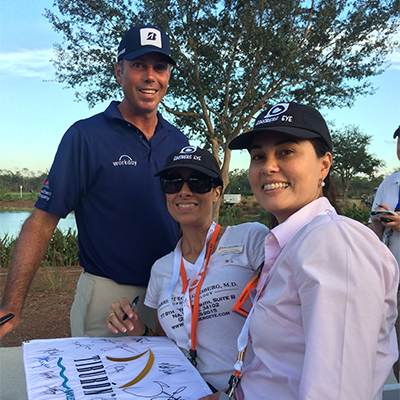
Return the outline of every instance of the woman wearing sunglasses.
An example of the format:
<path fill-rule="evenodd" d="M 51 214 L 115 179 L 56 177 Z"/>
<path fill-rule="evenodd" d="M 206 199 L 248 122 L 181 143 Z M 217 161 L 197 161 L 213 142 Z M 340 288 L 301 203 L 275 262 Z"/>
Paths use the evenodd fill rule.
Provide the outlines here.
<path fill-rule="evenodd" d="M 261 273 L 251 311 L 238 338 L 238 351 L 243 351 L 250 340 L 255 355 L 254 361 L 242 370 L 238 364 L 234 376 L 241 378 L 237 387 L 210 398 L 246 400 L 312 400 L 377 400 L 382 398 L 382 388 L 397 357 L 395 333 L 393 327 L 396 316 L 396 299 L 399 275 L 395 259 L 369 228 L 356 221 L 336 214 L 329 176 L 332 161 L 332 141 L 324 119 L 315 108 L 295 103 L 280 103 L 263 112 L 257 117 L 253 130 L 237 137 L 228 145 L 232 149 L 247 149 L 250 154 L 249 180 L 254 194 L 261 206 L 273 214 L 275 222 L 265 241 L 265 265 Z"/>
<path fill-rule="evenodd" d="M 232 360 L 236 357 L 235 343 L 244 321 L 244 317 L 232 311 L 247 283 L 264 259 L 263 242 L 269 231 L 266 227 L 258 223 L 248 223 L 236 226 L 222 227 L 212 221 L 213 204 L 218 201 L 221 194 L 223 183 L 217 160 L 210 152 L 193 146 L 188 146 L 173 153 L 169 156 L 164 167 L 155 175 L 160 177 L 161 186 L 166 195 L 167 207 L 173 218 L 180 223 L 182 236 L 174 251 L 160 259 L 153 265 L 145 301 L 147 306 L 156 310 L 156 335 L 168 336 L 184 351 L 206 381 L 213 387 L 219 390 L 226 387 L 231 372 Z M 152 334 L 131 309 L 128 299 L 122 298 L 117 302 L 112 304 L 107 325 L 115 334 L 120 330 L 131 335 L 143 335 Z M 129 318 L 123 321 L 125 312 Z M 238 312 L 243 308 L 237 306 Z"/>

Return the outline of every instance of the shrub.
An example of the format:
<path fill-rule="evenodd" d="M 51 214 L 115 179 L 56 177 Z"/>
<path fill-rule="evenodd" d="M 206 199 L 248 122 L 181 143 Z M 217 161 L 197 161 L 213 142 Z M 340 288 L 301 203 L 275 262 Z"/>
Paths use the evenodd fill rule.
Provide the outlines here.
<path fill-rule="evenodd" d="M 49 244 L 45 255 L 40 265 L 41 266 L 51 267 L 60 266 L 73 266 L 79 264 L 78 257 L 79 253 L 78 244 L 78 238 L 76 232 L 70 228 L 65 234 L 57 228 L 55 231 Z M 3 238 L 0 239 L 0 266 L 8 269 L 11 258 L 17 239 L 7 234 L 5 234 Z"/>
<path fill-rule="evenodd" d="M 9 267 L 10 259 L 16 243 L 16 239 L 8 234 L 5 234 L 3 238 L 0 238 L 0 267 L 7 268 Z"/>
<path fill-rule="evenodd" d="M 342 210 L 344 215 L 348 217 L 356 220 L 364 224 L 367 224 L 370 217 L 369 215 L 370 211 L 370 209 L 363 207 L 359 207 L 355 204 L 354 204 L 350 207 L 351 206 L 343 207 Z"/>

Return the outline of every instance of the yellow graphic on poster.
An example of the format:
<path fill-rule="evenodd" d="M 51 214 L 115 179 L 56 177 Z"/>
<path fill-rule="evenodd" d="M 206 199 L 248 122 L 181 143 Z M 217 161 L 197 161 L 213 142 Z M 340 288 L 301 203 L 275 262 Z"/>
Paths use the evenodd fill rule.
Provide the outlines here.
<path fill-rule="evenodd" d="M 149 353 L 149 359 L 144 368 L 136 378 L 126 384 L 119 387 L 120 388 L 126 388 L 134 385 L 143 379 L 150 371 L 154 363 L 154 358 L 155 360 L 154 354 L 149 348 L 147 351 L 136 356 L 124 358 L 120 358 L 110 357 L 106 356 L 107 359 L 111 361 L 118 362 L 127 362 L 136 360 L 140 358 L 146 354 L 147 353 Z"/>

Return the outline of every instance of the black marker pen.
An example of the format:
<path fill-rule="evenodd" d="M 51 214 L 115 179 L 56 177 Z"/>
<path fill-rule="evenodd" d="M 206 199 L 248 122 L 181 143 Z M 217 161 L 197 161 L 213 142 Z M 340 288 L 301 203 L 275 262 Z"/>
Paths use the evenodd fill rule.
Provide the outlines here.
<path fill-rule="evenodd" d="M 0 326 L 4 324 L 13 318 L 15 315 L 11 313 L 8 314 L 0 318 Z"/>
<path fill-rule="evenodd" d="M 139 296 L 136 296 L 136 297 L 132 302 L 130 305 L 130 308 L 133 310 L 137 305 L 139 301 Z M 123 318 L 123 321 L 127 319 L 128 317 L 128 316 L 126 313 Z"/>

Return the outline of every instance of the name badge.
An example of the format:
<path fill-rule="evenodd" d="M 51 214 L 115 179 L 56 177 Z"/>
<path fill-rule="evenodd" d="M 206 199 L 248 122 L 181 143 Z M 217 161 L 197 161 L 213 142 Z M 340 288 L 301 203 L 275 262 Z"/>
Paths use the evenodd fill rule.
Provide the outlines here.
<path fill-rule="evenodd" d="M 218 255 L 237 254 L 239 254 L 243 252 L 244 245 L 242 244 L 237 244 L 235 245 L 221 246 L 218 250 Z"/>

